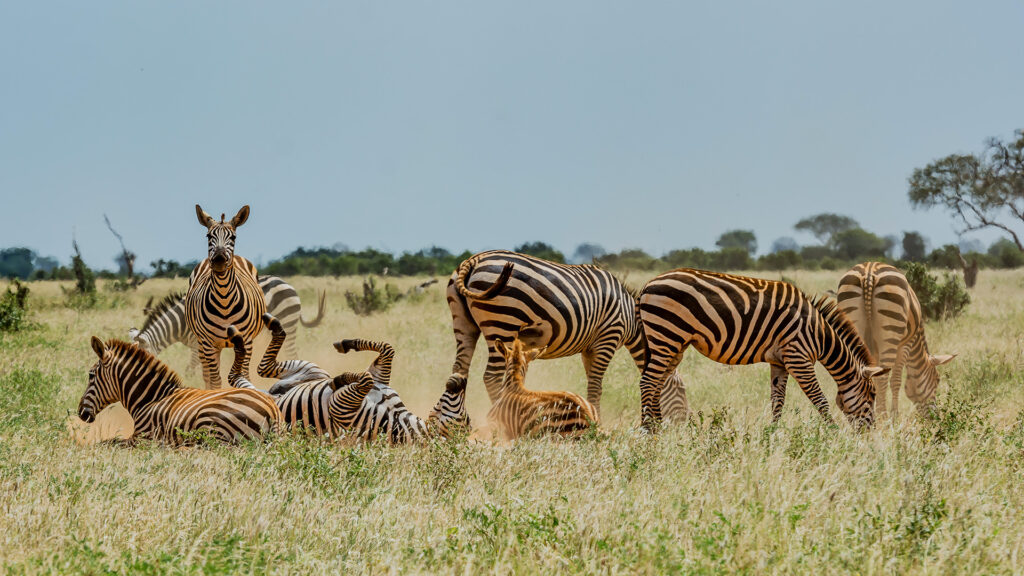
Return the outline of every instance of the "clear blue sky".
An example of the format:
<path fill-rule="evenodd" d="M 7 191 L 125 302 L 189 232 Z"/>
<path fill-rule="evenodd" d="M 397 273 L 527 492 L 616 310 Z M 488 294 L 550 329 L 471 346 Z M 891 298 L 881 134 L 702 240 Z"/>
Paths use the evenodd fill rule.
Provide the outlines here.
<path fill-rule="evenodd" d="M 585 240 L 610 248 L 639 247 L 657 255 L 675 247 L 708 246 L 727 228 L 754 228 L 762 251 L 782 234 L 813 242 L 791 230 L 798 218 L 825 210 L 848 214 L 879 235 L 919 229 L 935 245 L 957 241 L 951 216 L 910 210 L 905 181 L 913 169 L 947 153 L 978 151 L 989 136 L 1008 137 L 1024 124 L 1024 5 L 1019 2 L 610 3 L 588 0 L 576 2 L 7 2 L 0 4 L 0 195 L 0 246 L 24 245 L 67 262 L 73 229 L 89 264 L 111 268 L 118 244 L 102 223 L 106 212 L 144 265 L 159 257 L 186 260 L 205 257 L 205 234 L 193 215 L 196 201 L 218 216 L 249 203 L 253 213 L 238 237 L 238 253 L 263 263 L 301 246 L 344 245 L 402 251 L 437 245 L 453 250 L 510 247 L 525 241 L 544 240 L 567 252 Z"/>

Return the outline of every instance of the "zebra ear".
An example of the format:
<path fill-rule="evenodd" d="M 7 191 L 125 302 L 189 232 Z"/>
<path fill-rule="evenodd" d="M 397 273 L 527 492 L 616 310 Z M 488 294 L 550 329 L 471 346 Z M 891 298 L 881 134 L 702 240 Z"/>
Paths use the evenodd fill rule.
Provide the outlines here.
<path fill-rule="evenodd" d="M 507 360 L 510 354 L 508 348 L 502 340 L 495 340 L 494 345 L 495 349 Z"/>
<path fill-rule="evenodd" d="M 105 348 L 103 342 L 98 337 L 94 336 L 91 339 L 91 344 L 94 351 L 101 361 L 104 357 L 105 353 Z"/>
<path fill-rule="evenodd" d="M 214 219 L 203 210 L 199 204 L 196 204 L 196 211 L 197 217 L 201 225 L 209 228 L 215 223 Z"/>
<path fill-rule="evenodd" d="M 930 363 L 934 366 L 942 365 L 947 363 L 953 360 L 957 355 L 953 354 L 954 355 L 932 355 L 929 357 Z"/>
<path fill-rule="evenodd" d="M 541 356 L 545 352 L 547 347 L 546 346 L 541 348 L 535 348 L 528 351 L 525 354 L 527 362 L 531 362 Z"/>
<path fill-rule="evenodd" d="M 877 366 L 866 366 L 861 369 L 861 376 L 865 378 L 872 378 L 884 375 L 890 372 L 890 368 L 884 368 Z"/>
<path fill-rule="evenodd" d="M 246 222 L 248 218 L 250 209 L 248 205 L 244 205 L 238 212 L 231 220 L 230 223 L 233 228 L 238 228 Z"/>

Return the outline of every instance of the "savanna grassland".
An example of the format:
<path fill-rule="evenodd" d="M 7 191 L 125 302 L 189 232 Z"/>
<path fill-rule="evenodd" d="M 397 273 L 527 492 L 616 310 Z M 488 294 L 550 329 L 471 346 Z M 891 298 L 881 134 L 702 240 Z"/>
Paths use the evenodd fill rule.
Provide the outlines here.
<path fill-rule="evenodd" d="M 127 428 L 121 407 L 109 408 L 89 430 L 76 427 L 72 416 L 95 358 L 88 337 L 125 337 L 129 327 L 142 325 L 142 303 L 186 282 L 153 279 L 131 294 L 104 292 L 98 308 L 68 309 L 58 283 L 30 283 L 31 328 L 0 336 L 0 558 L 7 573 L 451 573 L 620 573 L 1020 574 L 1024 568 L 1024 272 L 983 271 L 964 316 L 927 327 L 932 353 L 960 353 L 944 370 L 936 408 L 930 416 L 916 415 L 904 396 L 899 418 L 867 433 L 823 425 L 797 385 L 791 380 L 783 421 L 770 427 L 768 367 L 722 367 L 691 351 L 681 365 L 694 418 L 652 437 L 639 432 L 638 372 L 621 350 L 605 378 L 603 429 L 577 442 L 546 440 L 494 443 L 485 428 L 468 438 L 409 446 L 339 444 L 297 436 L 277 437 L 267 444 L 170 449 L 152 443 L 129 449 L 89 441 Z M 338 355 L 329 344 L 344 337 L 385 339 L 398 349 L 393 385 L 414 411 L 424 417 L 443 389 L 455 351 L 443 280 L 420 297 L 403 300 L 384 313 L 360 318 L 344 307 L 343 290 L 358 288 L 360 279 L 290 278 L 312 317 L 316 290 L 327 289 L 329 313 L 322 326 L 297 333 L 301 355 L 333 372 L 366 367 L 373 355 Z M 584 392 L 584 373 L 578 357 L 532 364 L 528 386 Z M 470 381 L 470 412 L 476 426 L 484 425 L 488 404 L 481 380 L 483 353 L 478 349 Z M 790 272 L 786 276 L 810 293 L 834 287 L 840 272 Z M 160 356 L 197 386 L 201 376 L 188 370 L 188 351 L 179 344 Z M 834 398 L 835 384 L 822 372 L 825 394 Z M 404 289 L 423 279 L 391 280 Z"/>

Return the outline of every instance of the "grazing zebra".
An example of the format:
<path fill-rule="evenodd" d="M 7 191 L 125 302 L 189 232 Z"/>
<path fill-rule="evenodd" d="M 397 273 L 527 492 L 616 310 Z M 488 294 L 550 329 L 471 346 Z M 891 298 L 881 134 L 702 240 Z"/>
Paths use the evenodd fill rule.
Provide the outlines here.
<path fill-rule="evenodd" d="M 195 267 L 190 277 L 188 290 L 184 299 L 187 326 L 194 334 L 198 343 L 200 360 L 203 367 L 204 380 L 209 388 L 216 389 L 221 387 L 219 360 L 222 349 L 230 345 L 227 338 L 227 328 L 234 325 L 245 341 L 247 352 L 242 370 L 245 377 L 249 375 L 248 360 L 253 340 L 263 327 L 263 315 L 266 311 L 266 301 L 257 279 L 257 270 L 251 262 L 234 254 L 236 231 L 248 218 L 250 208 L 246 205 L 229 221 L 225 223 L 223 214 L 219 224 L 196 204 L 196 211 L 199 222 L 208 228 L 209 257 Z"/>
<path fill-rule="evenodd" d="M 502 340 L 495 341 L 496 350 L 507 360 L 502 388 L 488 415 L 488 419 L 500 429 L 506 440 L 512 440 L 524 436 L 538 436 L 546 434 L 556 434 L 564 436 L 577 436 L 599 421 L 597 410 L 591 403 L 574 393 L 562 391 L 534 391 L 526 389 L 524 381 L 529 363 L 543 354 L 543 348 L 526 350 L 521 340 L 517 337 L 508 348 Z"/>
<path fill-rule="evenodd" d="M 513 252 L 500 250 L 479 253 L 463 261 L 450 279 L 447 290 L 447 300 L 452 314 L 457 350 L 452 373 L 466 377 L 481 333 L 489 350 L 484 380 L 491 402 L 496 401 L 501 390 L 505 361 L 495 344 L 499 339 L 510 343 L 522 329 L 527 327 L 538 335 L 529 345 L 544 348 L 541 358 L 557 358 L 580 354 L 587 374 L 587 400 L 599 410 L 603 376 L 616 350 L 623 346 L 628 349 L 639 370 L 643 369 L 646 345 L 638 314 L 636 297 L 610 272 L 593 265 L 564 265 Z M 662 397 L 664 413 L 683 419 L 687 411 L 684 386 L 678 374 L 673 374 Z"/>
<path fill-rule="evenodd" d="M 193 443 L 196 438 L 189 433 L 204 432 L 221 441 L 230 442 L 244 438 L 259 439 L 269 432 L 280 431 L 282 416 L 276 404 L 263 393 L 250 390 L 231 390 L 210 391 L 183 387 L 179 376 L 165 364 L 143 349 L 133 344 L 115 340 L 104 343 L 94 335 L 91 344 L 99 359 L 89 372 L 88 385 L 79 403 L 78 416 L 90 424 L 104 407 L 117 402 L 121 402 L 134 419 L 134 433 L 131 439 L 146 438 L 165 442 L 175 446 Z"/>
<path fill-rule="evenodd" d="M 453 379 L 426 422 L 408 410 L 389 384 L 394 350 L 389 344 L 362 340 L 344 340 L 333 345 L 339 352 L 360 351 L 375 351 L 379 354 L 365 373 L 356 375 L 349 373 L 333 379 L 314 363 L 297 360 L 277 362 L 275 358 L 287 335 L 274 318 L 267 314 L 265 321 L 272 331 L 272 340 L 258 368 L 258 372 L 262 377 L 279 379 L 269 390 L 282 412 L 287 424 L 334 436 L 344 433 L 368 440 L 383 436 L 396 443 L 418 440 L 433 434 L 449 437 L 457 427 L 470 425 L 465 409 L 465 379 Z M 246 353 L 243 342 L 233 329 L 228 329 L 237 353 L 230 378 L 231 386 L 251 388 L 251 384 L 239 374 L 242 358 Z M 340 385 L 358 379 L 359 388 L 353 388 L 348 396 L 341 396 Z"/>
<path fill-rule="evenodd" d="M 678 366 L 684 351 L 691 345 L 706 357 L 724 364 L 750 364 L 764 362 L 771 364 L 771 394 L 773 423 L 781 417 L 788 377 L 792 375 L 824 419 L 831 421 L 828 404 L 820 389 L 814 371 L 815 362 L 821 362 L 838 384 L 837 404 L 852 422 L 868 427 L 873 423 L 875 390 L 871 379 L 889 371 L 875 365 L 869 351 L 850 322 L 830 299 L 811 300 L 789 283 L 690 269 L 678 269 L 653 278 L 640 292 L 640 314 L 647 340 L 649 354 L 640 384 L 643 422 L 649 429 L 660 421 L 659 390 L 667 375 Z"/>
<path fill-rule="evenodd" d="M 853 266 L 840 280 L 836 296 L 840 310 L 850 318 L 871 353 L 882 367 L 892 369 L 887 378 L 876 379 L 877 398 L 876 411 L 880 417 L 886 413 L 886 392 L 891 388 L 893 416 L 897 414 L 903 369 L 907 369 L 906 389 L 908 397 L 919 406 L 933 400 L 940 377 L 935 367 L 951 361 L 956 355 L 931 355 L 928 350 L 921 307 L 917 297 L 903 273 L 892 265 L 876 262 L 867 262 Z"/>
<path fill-rule="evenodd" d="M 184 291 L 175 291 L 167 295 L 154 306 L 146 306 L 146 318 L 141 330 L 133 328 L 128 331 L 131 340 L 156 356 L 164 349 L 178 342 L 192 349 L 190 368 L 198 367 L 200 363 L 198 342 L 185 323 Z M 317 315 L 312 321 L 305 320 L 301 314 L 301 302 L 295 289 L 279 277 L 273 276 L 258 276 L 258 283 L 264 295 L 267 311 L 279 319 L 286 332 L 294 337 L 287 340 L 282 354 L 289 359 L 297 357 L 294 335 L 300 322 L 306 329 L 318 326 L 324 317 L 326 307 L 325 292 L 320 292 Z"/>

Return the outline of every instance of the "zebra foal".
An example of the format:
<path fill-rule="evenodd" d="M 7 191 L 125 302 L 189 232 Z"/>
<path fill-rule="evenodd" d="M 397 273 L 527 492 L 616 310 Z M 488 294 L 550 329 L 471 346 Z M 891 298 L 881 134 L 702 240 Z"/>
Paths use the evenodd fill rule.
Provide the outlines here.
<path fill-rule="evenodd" d="M 528 364 L 543 354 L 544 348 L 526 349 L 518 336 L 509 346 L 499 340 L 495 342 L 496 348 L 506 361 L 502 388 L 488 415 L 488 419 L 500 429 L 504 438 L 510 440 L 525 436 L 532 437 L 553 434 L 570 437 L 578 436 L 592 425 L 598 424 L 599 418 L 597 410 L 590 402 L 573 393 L 565 391 L 533 391 L 525 388 L 525 380 Z"/>

